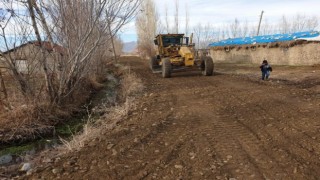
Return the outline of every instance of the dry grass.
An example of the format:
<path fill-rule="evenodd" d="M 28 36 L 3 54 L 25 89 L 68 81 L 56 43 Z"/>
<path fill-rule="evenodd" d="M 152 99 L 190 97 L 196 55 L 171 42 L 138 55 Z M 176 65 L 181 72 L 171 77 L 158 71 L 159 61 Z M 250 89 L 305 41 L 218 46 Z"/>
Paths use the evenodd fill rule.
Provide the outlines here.
<path fill-rule="evenodd" d="M 104 84 L 98 83 L 102 81 L 97 82 L 99 81 L 96 80 L 91 78 L 88 80 L 91 87 L 93 89 L 97 91 L 98 91 L 104 88 L 106 86 Z"/>
<path fill-rule="evenodd" d="M 7 76 L 6 78 L 6 82 L 13 82 L 7 86 L 9 94 L 8 104 L 5 108 L 4 105 L 0 104 L 3 108 L 0 109 L 0 143 L 22 142 L 23 141 L 36 139 L 40 136 L 53 134 L 55 129 L 54 126 L 63 121 L 70 118 L 72 114 L 79 111 L 79 107 L 86 103 L 90 97 L 91 93 L 103 89 L 104 85 L 98 82 L 97 78 L 93 79 L 84 79 L 80 82 L 81 84 L 71 96 L 63 102 L 64 106 L 54 106 L 50 105 L 49 100 L 45 95 L 46 94 L 43 89 L 41 94 L 37 94 L 37 100 L 28 100 L 23 97 L 11 77 Z M 115 72 L 121 75 L 121 88 L 118 94 L 120 99 L 121 105 L 119 105 L 115 102 L 109 102 L 106 107 L 101 106 L 103 116 L 93 124 L 91 117 L 89 117 L 82 133 L 73 136 L 73 141 L 69 142 L 62 140 L 68 149 L 78 149 L 75 147 L 82 147 L 87 139 L 91 139 L 99 136 L 100 131 L 111 129 L 115 126 L 115 124 L 126 118 L 126 117 L 131 110 L 135 108 L 135 95 L 143 89 L 141 80 L 136 77 L 136 75 L 130 72 L 130 68 L 120 66 L 117 67 Z M 42 80 L 38 80 L 37 88 L 41 89 L 44 84 Z M 110 107 L 110 104 L 117 104 L 113 107 Z M 105 80 L 105 77 L 100 79 Z"/>
<path fill-rule="evenodd" d="M 20 142 L 35 139 L 44 135 L 51 135 L 54 133 L 55 125 L 70 118 L 75 113 L 79 111 L 79 107 L 86 103 L 90 97 L 92 92 L 102 89 L 104 86 L 95 80 L 93 79 L 84 79 L 79 86 L 68 99 L 63 102 L 63 106 L 50 105 L 49 98 L 47 98 L 44 90 L 40 90 L 35 99 L 29 100 L 23 97 L 13 80 L 10 76 L 6 76 L 7 88 L 9 95 L 6 101 L 6 106 L 1 105 L 4 107 L 0 109 L 0 143 Z M 40 76 L 36 88 L 41 89 L 44 84 Z"/>
<path fill-rule="evenodd" d="M 40 104 L 35 104 L 31 103 L 15 107 L 11 110 L 7 112 L 1 114 L 0 119 L 1 119 L 0 124 L 1 143 L 8 143 L 16 141 L 23 141 L 35 139 L 39 137 L 39 135 L 43 135 L 52 134 L 54 131 L 54 125 L 61 119 L 58 117 L 69 117 L 71 113 L 67 110 L 63 110 L 57 107 L 53 107 L 48 105 L 44 103 Z"/>
<path fill-rule="evenodd" d="M 127 71 L 127 73 L 123 75 L 123 77 L 121 81 L 122 89 L 121 87 L 122 93 L 122 94 L 125 98 L 128 97 L 133 96 L 137 93 L 142 91 L 144 88 L 142 81 L 135 75 L 137 74 L 131 73 L 130 67 L 127 67 L 123 70 L 126 71 Z"/>
<path fill-rule="evenodd" d="M 122 104 L 107 108 L 104 109 L 105 112 L 104 115 L 95 120 L 92 119 L 92 115 L 90 114 L 87 121 L 86 125 L 84 127 L 83 131 L 78 134 L 72 136 L 72 138 L 70 141 L 62 139 L 60 140 L 63 142 L 65 150 L 70 151 L 78 150 L 85 146 L 89 142 L 95 139 L 100 138 L 103 133 L 111 130 L 120 122 L 126 119 L 130 112 L 136 109 L 136 97 L 143 91 L 144 87 L 141 80 L 134 74 L 130 72 L 130 68 L 126 67 L 122 67 L 120 71 L 124 72 L 121 81 L 121 94 Z M 95 108 L 97 109 L 101 110 L 101 108 Z"/>
<path fill-rule="evenodd" d="M 90 113 L 87 119 L 87 123 L 83 126 L 83 131 L 80 133 L 72 136 L 72 140 L 70 141 L 60 138 L 60 141 L 64 144 L 64 148 L 65 148 L 70 151 L 77 150 L 78 150 L 82 147 L 84 147 L 85 143 L 88 140 L 86 139 L 91 139 L 99 134 L 99 128 L 96 128 L 94 125 L 92 115 L 91 117 Z"/>

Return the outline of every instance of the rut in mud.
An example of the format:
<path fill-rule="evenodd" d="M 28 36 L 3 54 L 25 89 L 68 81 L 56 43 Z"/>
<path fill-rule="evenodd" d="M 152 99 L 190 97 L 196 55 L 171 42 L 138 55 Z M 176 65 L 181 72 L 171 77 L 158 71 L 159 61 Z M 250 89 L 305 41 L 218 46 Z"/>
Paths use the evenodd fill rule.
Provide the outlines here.
<path fill-rule="evenodd" d="M 36 173 L 31 177 L 42 177 L 50 179 L 60 177 L 64 179 L 175 179 L 228 179 L 232 178 L 241 179 L 317 179 L 320 175 L 320 118 L 320 96 L 318 91 L 311 87 L 307 89 L 295 84 L 288 84 L 280 80 L 273 80 L 265 82 L 259 81 L 259 77 L 253 78 L 231 74 L 218 73 L 214 76 L 206 77 L 199 72 L 189 72 L 172 74 L 172 78 L 164 79 L 158 74 L 152 74 L 148 67 L 148 62 L 137 58 L 124 58 L 122 63 L 130 66 L 132 71 L 140 77 L 147 88 L 144 96 L 138 100 L 138 110 L 131 112 L 130 116 L 113 130 L 104 134 L 101 140 L 92 142 L 85 148 L 80 151 L 69 154 Z M 58 173 L 53 173 L 52 169 L 59 169 Z"/>

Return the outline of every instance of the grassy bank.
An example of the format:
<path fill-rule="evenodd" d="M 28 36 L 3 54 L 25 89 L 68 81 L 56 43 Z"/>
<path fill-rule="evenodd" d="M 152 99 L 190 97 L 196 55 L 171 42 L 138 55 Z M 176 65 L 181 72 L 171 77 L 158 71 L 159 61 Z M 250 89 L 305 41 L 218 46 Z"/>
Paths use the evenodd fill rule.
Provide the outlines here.
<path fill-rule="evenodd" d="M 106 99 L 101 101 L 101 102 L 98 106 L 94 107 L 89 115 L 82 131 L 72 136 L 72 140 L 68 140 L 60 139 L 64 144 L 64 149 L 67 151 L 71 151 L 78 150 L 82 148 L 89 142 L 95 139 L 100 137 L 103 133 L 112 129 L 121 121 L 125 120 L 129 113 L 136 109 L 136 103 L 135 99 L 141 95 L 143 91 L 144 87 L 141 80 L 135 74 L 130 72 L 130 67 L 122 66 L 120 68 L 121 73 L 119 90 L 117 94 L 118 99 L 114 102 Z"/>
<path fill-rule="evenodd" d="M 0 114 L 0 146 L 2 150 L 4 146 L 12 144 L 21 144 L 27 142 L 58 135 L 63 136 L 69 136 L 78 132 L 86 122 L 82 122 L 81 119 L 88 114 L 88 108 L 90 108 L 92 99 L 99 94 L 100 91 L 105 88 L 115 88 L 115 84 L 113 80 L 108 79 L 108 75 L 113 74 L 118 77 L 118 70 L 112 63 L 105 71 L 104 75 L 90 79 L 84 79 L 79 86 L 67 100 L 61 105 L 50 105 L 47 100 L 36 100 L 27 102 L 21 99 L 17 98 L 11 102 L 11 109 L 1 109 Z"/>

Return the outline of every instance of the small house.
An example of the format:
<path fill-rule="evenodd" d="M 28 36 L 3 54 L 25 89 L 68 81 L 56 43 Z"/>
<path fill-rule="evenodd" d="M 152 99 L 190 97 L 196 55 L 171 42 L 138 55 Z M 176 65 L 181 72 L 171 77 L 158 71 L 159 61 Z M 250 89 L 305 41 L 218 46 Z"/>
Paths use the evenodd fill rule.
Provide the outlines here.
<path fill-rule="evenodd" d="M 15 67 L 20 73 L 27 74 L 36 73 L 41 72 L 43 68 L 41 63 L 43 59 L 46 59 L 49 70 L 55 70 L 56 68 L 60 68 L 59 65 L 65 53 L 65 49 L 62 46 L 55 44 L 52 45 L 50 42 L 45 41 L 41 42 L 44 52 L 41 49 L 40 43 L 37 41 L 30 41 L 26 43 L 4 52 L 2 54 L 0 58 L 0 67 L 6 68 L 10 68 Z M 10 63 L 7 62 L 10 61 Z"/>

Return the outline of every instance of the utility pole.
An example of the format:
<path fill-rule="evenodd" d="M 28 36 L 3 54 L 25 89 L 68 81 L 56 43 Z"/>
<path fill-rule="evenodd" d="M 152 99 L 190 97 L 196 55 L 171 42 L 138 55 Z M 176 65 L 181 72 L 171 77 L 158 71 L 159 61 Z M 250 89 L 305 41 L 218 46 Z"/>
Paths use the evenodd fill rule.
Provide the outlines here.
<path fill-rule="evenodd" d="M 260 28 L 263 15 L 264 11 L 262 10 L 260 17 L 258 28 L 257 33 L 257 37 L 259 34 Z"/>

